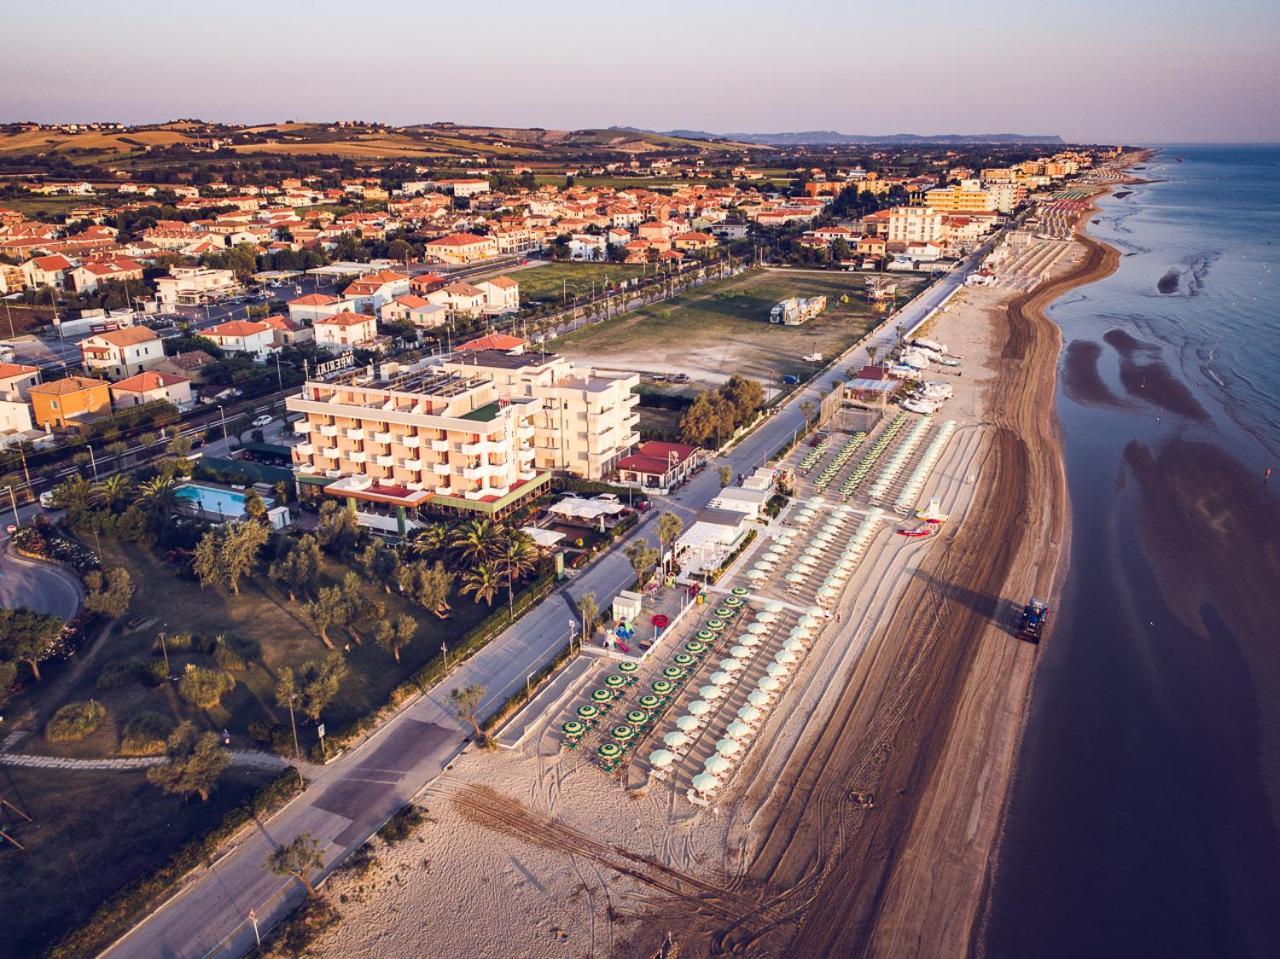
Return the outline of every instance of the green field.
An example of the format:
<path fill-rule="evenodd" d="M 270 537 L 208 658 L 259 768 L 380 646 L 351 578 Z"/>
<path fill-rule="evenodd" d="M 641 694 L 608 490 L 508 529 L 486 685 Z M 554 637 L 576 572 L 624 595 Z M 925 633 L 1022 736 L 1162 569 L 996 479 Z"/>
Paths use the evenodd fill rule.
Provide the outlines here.
<path fill-rule="evenodd" d="M 269 772 L 228 769 L 207 803 L 167 795 L 147 782 L 142 771 L 85 771 L 0 767 L 0 793 L 34 820 L 28 824 L 7 809 L 0 816 L 4 829 L 26 848 L 22 851 L 6 844 L 0 852 L 0 909 L 5 917 L 5 956 L 35 956 L 87 919 L 100 904 L 128 884 L 152 873 L 185 843 L 208 832 L 231 809 L 273 776 Z"/>
<path fill-rule="evenodd" d="M 532 305 L 536 302 L 560 302 L 566 293 L 570 304 L 575 293 L 579 296 L 589 296 L 595 283 L 597 291 L 605 285 L 613 285 L 625 279 L 642 276 L 647 268 L 643 265 L 626 265 L 611 263 L 587 263 L 557 262 L 515 271 L 509 275 L 520 283 L 521 305 Z M 654 273 L 654 267 L 647 267 L 650 273 Z"/>
<path fill-rule="evenodd" d="M 702 384 L 720 383 L 737 371 L 775 385 L 786 374 L 807 378 L 817 366 L 803 357 L 816 352 L 829 359 L 846 349 L 886 316 L 864 295 L 866 274 L 764 270 L 709 283 L 689 293 L 641 309 L 558 339 L 556 349 L 570 357 L 603 366 L 657 372 L 683 372 Z M 792 296 L 827 295 L 828 307 L 820 316 L 801 326 L 787 327 L 768 324 L 769 309 L 779 300 Z M 927 281 L 924 277 L 899 278 L 898 303 L 902 303 Z"/>

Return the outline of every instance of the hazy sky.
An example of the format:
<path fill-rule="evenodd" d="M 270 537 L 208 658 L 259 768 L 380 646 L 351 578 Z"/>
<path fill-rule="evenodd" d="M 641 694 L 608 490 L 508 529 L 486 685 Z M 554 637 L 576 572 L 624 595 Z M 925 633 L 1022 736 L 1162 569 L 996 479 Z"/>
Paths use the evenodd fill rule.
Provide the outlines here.
<path fill-rule="evenodd" d="M 870 3 L 859 0 L 707 0 L 612 2 L 474 0 L 470 3 L 193 0 L 63 0 L 5 5 L 0 53 L 0 120 L 156 122 L 180 116 L 237 122 L 348 118 L 404 123 L 437 121 L 560 128 L 626 125 L 657 129 L 694 128 L 718 132 L 832 129 L 853 133 L 1052 132 L 1076 141 L 1280 140 L 1280 2 L 1273 0 L 1114 0 Z"/>

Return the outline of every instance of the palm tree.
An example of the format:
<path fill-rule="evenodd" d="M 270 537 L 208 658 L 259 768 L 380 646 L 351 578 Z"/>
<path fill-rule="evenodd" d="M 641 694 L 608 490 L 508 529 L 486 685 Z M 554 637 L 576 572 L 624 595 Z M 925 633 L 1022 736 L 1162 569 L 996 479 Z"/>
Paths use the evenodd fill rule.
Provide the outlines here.
<path fill-rule="evenodd" d="M 77 474 L 69 478 L 55 488 L 54 493 L 54 499 L 55 505 L 73 515 L 80 513 L 87 509 L 93 499 L 93 487 L 84 477 Z"/>
<path fill-rule="evenodd" d="M 94 502 L 114 513 L 116 506 L 126 500 L 132 490 L 132 485 L 128 477 L 123 474 L 115 474 L 99 482 L 94 485 L 92 495 Z"/>
<path fill-rule="evenodd" d="M 502 587 L 503 577 L 496 565 L 490 562 L 484 562 L 467 570 L 462 577 L 460 590 L 463 595 L 474 593 L 476 603 L 482 600 L 491 606 L 497 591 Z"/>
<path fill-rule="evenodd" d="M 141 484 L 138 489 L 142 500 L 152 512 L 166 515 L 177 506 L 177 484 L 173 478 L 158 476 Z"/>
<path fill-rule="evenodd" d="M 513 609 L 513 580 L 527 576 L 535 567 L 537 560 L 536 550 L 528 534 L 512 529 L 504 539 L 497 560 L 497 565 L 506 580 L 509 606 L 509 611 Z"/>
<path fill-rule="evenodd" d="M 449 529 L 445 524 L 436 522 L 417 530 L 409 550 L 415 555 L 429 558 L 438 556 L 449 543 Z"/>
<path fill-rule="evenodd" d="M 450 537 L 450 545 L 455 549 L 462 560 L 472 563 L 481 563 L 494 557 L 500 549 L 502 527 L 492 520 L 485 518 L 478 518 L 466 522 L 454 529 Z"/>

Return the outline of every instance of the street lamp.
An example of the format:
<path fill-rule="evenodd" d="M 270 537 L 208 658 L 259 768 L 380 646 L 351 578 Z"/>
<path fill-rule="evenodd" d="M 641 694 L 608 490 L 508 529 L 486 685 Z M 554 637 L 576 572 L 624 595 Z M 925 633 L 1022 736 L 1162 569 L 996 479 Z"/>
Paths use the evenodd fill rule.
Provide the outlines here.
<path fill-rule="evenodd" d="M 16 501 L 16 495 L 13 485 L 10 484 L 5 487 L 9 494 L 13 513 L 15 526 L 20 526 L 21 524 Z"/>

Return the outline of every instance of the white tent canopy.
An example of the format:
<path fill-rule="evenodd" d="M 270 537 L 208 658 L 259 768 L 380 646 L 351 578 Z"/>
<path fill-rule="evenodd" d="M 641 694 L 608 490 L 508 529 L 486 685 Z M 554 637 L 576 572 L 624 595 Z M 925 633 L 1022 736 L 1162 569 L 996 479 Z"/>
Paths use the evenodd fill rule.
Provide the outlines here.
<path fill-rule="evenodd" d="M 547 508 L 549 513 L 571 518 L 590 520 L 595 520 L 602 516 L 611 516 L 622 512 L 626 508 L 623 504 L 599 500 L 568 496 Z"/>

